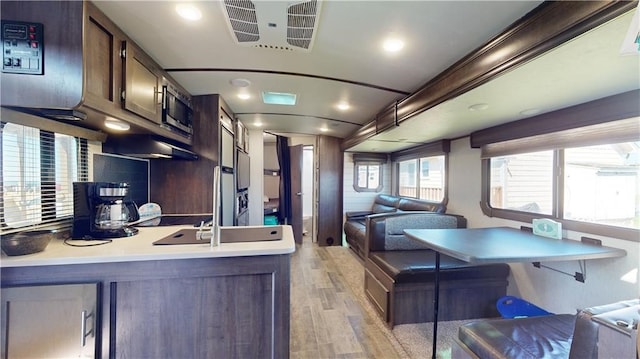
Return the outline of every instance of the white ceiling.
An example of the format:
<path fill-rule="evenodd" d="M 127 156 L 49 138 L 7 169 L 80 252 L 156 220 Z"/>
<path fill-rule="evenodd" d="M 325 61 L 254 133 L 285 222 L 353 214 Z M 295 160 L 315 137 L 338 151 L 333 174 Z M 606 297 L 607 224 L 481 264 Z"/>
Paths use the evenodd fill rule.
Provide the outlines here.
<path fill-rule="evenodd" d="M 534 1 L 324 1 L 320 9 L 318 28 L 311 52 L 240 46 L 235 42 L 225 20 L 222 3 L 218 1 L 193 1 L 203 12 L 202 20 L 190 23 L 176 16 L 174 1 L 96 1 L 96 5 L 165 69 L 180 69 L 189 71 L 170 71 L 171 75 L 193 95 L 219 93 L 249 129 L 256 129 L 255 122 L 261 122 L 263 130 L 275 133 L 322 134 L 344 138 L 374 118 L 380 110 L 419 88 L 465 55 L 482 45 L 542 2 Z M 499 78 L 402 123 L 399 127 L 375 137 L 351 149 L 361 151 L 392 151 L 439 139 L 464 136 L 475 130 L 523 118 L 519 111 L 536 108 L 543 112 L 640 87 L 640 60 L 638 55 L 621 56 L 619 50 L 632 18 L 630 13 L 595 31 L 598 35 L 585 35 Z M 275 22 L 279 28 L 286 16 L 275 16 L 287 2 L 257 0 L 256 5 L 259 24 Z M 297 106 L 265 105 L 260 100 L 260 91 L 290 92 L 298 95 Z M 382 38 L 390 34 L 404 37 L 406 44 L 402 52 L 391 56 L 380 51 Z M 237 78 L 248 79 L 252 84 L 245 88 L 233 87 L 229 81 Z M 468 106 L 485 102 L 490 106 L 484 111 L 469 111 Z M 348 111 L 340 111 L 334 106 L 341 101 L 347 101 L 352 105 Z M 242 89 L 253 96 L 248 100 L 240 100 L 236 95 Z"/>

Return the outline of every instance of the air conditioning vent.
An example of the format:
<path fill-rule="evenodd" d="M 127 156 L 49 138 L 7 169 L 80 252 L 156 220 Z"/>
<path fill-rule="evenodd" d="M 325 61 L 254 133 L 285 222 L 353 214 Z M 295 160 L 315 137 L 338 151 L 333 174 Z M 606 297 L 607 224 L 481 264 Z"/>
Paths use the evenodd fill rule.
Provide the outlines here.
<path fill-rule="evenodd" d="M 287 42 L 293 46 L 309 49 L 312 43 L 315 28 L 317 11 L 317 0 L 313 0 L 297 4 L 292 5 L 288 7 L 287 38 Z"/>
<path fill-rule="evenodd" d="M 260 39 L 255 7 L 252 1 L 234 0 L 226 0 L 224 1 L 228 22 L 238 42 L 254 42 Z"/>
<path fill-rule="evenodd" d="M 292 51 L 303 51 L 307 52 L 311 50 L 317 30 L 321 2 L 314 0 L 296 2 L 233 0 L 224 0 L 224 12 L 227 16 L 227 22 L 233 38 L 236 43 L 243 46 L 251 46 L 256 48 Z"/>

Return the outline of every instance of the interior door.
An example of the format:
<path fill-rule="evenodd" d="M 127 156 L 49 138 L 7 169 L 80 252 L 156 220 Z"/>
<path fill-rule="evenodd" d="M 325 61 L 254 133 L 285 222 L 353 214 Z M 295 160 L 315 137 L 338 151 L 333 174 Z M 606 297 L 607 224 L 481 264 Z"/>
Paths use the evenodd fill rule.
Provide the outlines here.
<path fill-rule="evenodd" d="M 290 154 L 291 184 L 291 195 L 290 193 L 292 216 L 291 223 L 294 236 L 295 243 L 302 243 L 303 227 L 302 180 L 303 154 L 303 145 L 289 146 Z"/>

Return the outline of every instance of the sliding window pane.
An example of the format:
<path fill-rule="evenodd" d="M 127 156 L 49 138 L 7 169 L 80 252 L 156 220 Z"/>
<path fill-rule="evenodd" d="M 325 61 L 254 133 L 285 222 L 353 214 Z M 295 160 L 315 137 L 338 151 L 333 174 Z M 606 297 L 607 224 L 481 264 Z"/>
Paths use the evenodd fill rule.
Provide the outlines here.
<path fill-rule="evenodd" d="M 3 202 L 2 214 L 4 221 L 3 225 L 12 228 L 18 228 L 41 223 L 42 219 L 41 202 L 41 163 L 40 134 L 38 129 L 7 123 L 2 129 L 2 172 L 3 186 L 2 190 Z"/>
<path fill-rule="evenodd" d="M 640 225 L 639 215 L 640 211 L 640 141 L 624 143 L 567 149 L 565 150 L 564 177 L 564 218 L 578 221 L 639 229 Z"/>
<path fill-rule="evenodd" d="M 368 183 L 367 188 L 370 189 L 378 189 L 380 186 L 380 165 L 371 165 L 367 166 L 368 171 L 367 172 Z"/>
<path fill-rule="evenodd" d="M 361 164 L 356 164 L 355 167 L 354 189 L 359 192 L 379 192 L 382 188 L 381 179 L 382 165 L 378 163 L 363 163 Z"/>
<path fill-rule="evenodd" d="M 445 159 L 444 154 L 440 156 L 436 156 L 423 158 L 420 159 L 420 189 L 419 198 L 425 200 L 440 202 L 444 199 L 445 173 Z"/>
<path fill-rule="evenodd" d="M 418 194 L 417 183 L 417 170 L 418 160 L 414 158 L 413 160 L 401 161 L 398 167 L 399 171 L 398 176 L 398 194 L 401 196 L 412 197 L 417 198 Z"/>
<path fill-rule="evenodd" d="M 553 208 L 553 151 L 545 151 L 541 152 L 495 157 L 490 158 L 490 206 L 496 208 L 551 215 Z"/>
<path fill-rule="evenodd" d="M 56 218 L 63 218 L 73 215 L 73 182 L 78 181 L 78 150 L 77 139 L 71 136 L 59 134 L 55 134 L 55 188 Z"/>

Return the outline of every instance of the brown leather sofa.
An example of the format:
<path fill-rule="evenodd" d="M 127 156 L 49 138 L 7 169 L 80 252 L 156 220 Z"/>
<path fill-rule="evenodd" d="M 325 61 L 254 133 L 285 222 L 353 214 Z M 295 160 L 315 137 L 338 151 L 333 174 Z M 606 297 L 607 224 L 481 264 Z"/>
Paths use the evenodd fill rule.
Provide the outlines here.
<path fill-rule="evenodd" d="M 415 211 L 411 213 L 395 213 L 382 216 L 370 216 L 366 222 L 365 261 L 365 294 L 384 321 L 392 328 L 397 324 L 428 322 L 433 320 L 433 305 L 435 281 L 435 252 L 429 249 L 423 244 L 408 238 L 403 233 L 403 229 L 450 228 L 466 228 L 466 218 L 457 215 Z M 495 304 L 498 299 L 506 294 L 507 280 L 510 270 L 508 264 L 472 265 L 445 255 L 441 255 L 440 288 L 440 297 L 439 320 L 452 320 L 493 317 L 499 316 Z"/>
<path fill-rule="evenodd" d="M 367 211 L 361 211 L 347 212 L 344 227 L 345 238 L 349 246 L 360 258 L 364 259 L 364 246 L 366 235 L 366 219 L 374 215 L 378 218 L 387 216 L 393 214 L 420 211 L 438 213 L 444 213 L 447 207 L 441 203 L 427 201 L 381 194 L 376 196 L 371 209 Z"/>
<path fill-rule="evenodd" d="M 575 315 L 565 314 L 538 316 L 525 318 L 481 320 L 463 325 L 459 328 L 458 337 L 452 347 L 452 359 L 487 358 L 505 359 L 510 358 L 559 358 L 582 359 L 613 358 L 633 358 L 637 356 L 636 347 L 640 314 L 640 300 L 634 299 L 583 309 Z"/>

